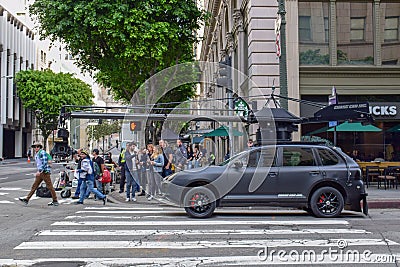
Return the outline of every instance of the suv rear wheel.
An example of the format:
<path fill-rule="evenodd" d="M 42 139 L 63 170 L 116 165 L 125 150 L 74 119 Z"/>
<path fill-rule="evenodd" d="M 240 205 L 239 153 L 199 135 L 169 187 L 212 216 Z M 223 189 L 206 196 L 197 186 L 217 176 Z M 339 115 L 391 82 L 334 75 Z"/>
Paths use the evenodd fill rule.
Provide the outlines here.
<path fill-rule="evenodd" d="M 206 218 L 210 217 L 213 213 L 216 207 L 215 196 L 213 192 L 209 189 L 204 187 L 194 187 L 189 190 L 186 194 L 184 198 L 184 207 L 186 212 L 190 217 L 197 218 Z"/>
<path fill-rule="evenodd" d="M 337 217 L 342 211 L 344 207 L 344 199 L 341 193 L 336 189 L 332 187 L 321 187 L 314 192 L 311 198 L 309 205 L 313 214 L 317 217 L 328 218 Z"/>

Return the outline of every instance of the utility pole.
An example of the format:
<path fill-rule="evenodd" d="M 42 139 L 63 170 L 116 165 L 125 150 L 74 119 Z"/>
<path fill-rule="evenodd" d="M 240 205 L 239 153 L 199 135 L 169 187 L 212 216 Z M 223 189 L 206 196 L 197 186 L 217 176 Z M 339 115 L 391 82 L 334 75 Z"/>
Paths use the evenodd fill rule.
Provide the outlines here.
<path fill-rule="evenodd" d="M 280 85 L 280 95 L 285 96 L 283 97 L 288 97 L 287 73 L 287 68 L 286 45 L 286 21 L 285 17 L 286 13 L 285 8 L 285 0 L 278 0 L 278 19 L 280 23 L 279 28 L 277 34 L 279 34 L 280 40 L 280 50 L 279 63 Z M 280 98 L 280 106 L 288 111 L 288 100 L 284 98 Z"/>

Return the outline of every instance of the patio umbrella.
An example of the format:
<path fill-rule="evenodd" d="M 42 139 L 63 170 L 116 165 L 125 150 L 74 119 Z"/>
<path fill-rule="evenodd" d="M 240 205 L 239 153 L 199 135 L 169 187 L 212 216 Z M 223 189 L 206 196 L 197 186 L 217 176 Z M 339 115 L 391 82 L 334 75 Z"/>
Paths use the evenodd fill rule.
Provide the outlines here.
<path fill-rule="evenodd" d="M 323 127 L 319 129 L 313 131 L 305 134 L 305 136 L 310 136 L 316 134 L 322 133 L 325 132 L 331 128 L 328 126 L 324 126 L 326 127 Z"/>
<path fill-rule="evenodd" d="M 348 123 L 350 122 L 345 122 L 337 126 L 336 127 L 336 131 L 339 132 L 379 132 L 383 130 L 379 128 L 372 125 L 362 125 L 362 123 L 360 122 Z M 330 132 L 335 131 L 334 127 L 331 128 L 326 131 Z"/>
<path fill-rule="evenodd" d="M 204 134 L 204 137 L 211 137 L 215 136 L 219 137 L 224 136 L 229 136 L 229 131 L 228 127 L 224 126 L 222 126 L 211 132 Z M 237 129 L 232 129 L 232 132 L 233 136 L 242 136 L 243 134 L 243 133 L 236 130 Z"/>
<path fill-rule="evenodd" d="M 396 125 L 387 130 L 386 132 L 392 132 L 390 133 L 394 132 L 392 133 L 400 132 L 400 124 Z"/>

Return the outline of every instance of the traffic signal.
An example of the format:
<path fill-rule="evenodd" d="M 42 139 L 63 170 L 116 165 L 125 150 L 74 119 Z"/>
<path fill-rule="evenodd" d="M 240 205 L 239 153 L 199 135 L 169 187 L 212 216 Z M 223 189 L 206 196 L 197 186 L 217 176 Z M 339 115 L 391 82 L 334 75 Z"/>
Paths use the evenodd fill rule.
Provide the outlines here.
<path fill-rule="evenodd" d="M 140 131 L 141 129 L 141 122 L 130 122 L 130 130 L 133 131 Z"/>
<path fill-rule="evenodd" d="M 232 87 L 232 83 L 231 64 L 231 57 L 226 57 L 225 60 L 219 62 L 218 65 L 218 73 L 219 78 L 217 78 L 217 86 L 219 86 L 227 88 L 231 88 Z"/>

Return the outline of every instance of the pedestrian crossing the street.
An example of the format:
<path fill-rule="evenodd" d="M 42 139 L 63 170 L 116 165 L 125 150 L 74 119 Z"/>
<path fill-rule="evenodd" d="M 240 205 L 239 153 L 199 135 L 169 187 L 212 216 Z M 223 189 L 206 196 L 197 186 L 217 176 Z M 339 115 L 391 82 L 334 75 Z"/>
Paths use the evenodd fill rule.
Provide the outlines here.
<path fill-rule="evenodd" d="M 119 207 L 109 206 L 103 207 L 86 207 L 53 223 L 48 228 L 38 232 L 27 240 L 16 246 L 14 250 L 21 259 L 0 259 L 0 264 L 30 265 L 48 262 L 84 262 L 83 266 L 93 264 L 101 266 L 123 265 L 160 266 L 241 266 L 248 265 L 255 266 L 320 263 L 336 263 L 353 265 L 357 263 L 371 263 L 371 261 L 392 262 L 399 259 L 399 255 L 389 253 L 393 247 L 397 252 L 400 244 L 392 240 L 384 238 L 378 233 L 374 233 L 363 229 L 355 228 L 349 223 L 349 219 L 318 219 L 296 211 L 286 213 L 271 211 L 240 210 L 235 213 L 230 210 L 217 211 L 215 216 L 209 219 L 189 219 L 182 209 L 167 206 Z M 34 259 L 24 258 L 24 253 L 33 252 L 38 256 Z"/>

